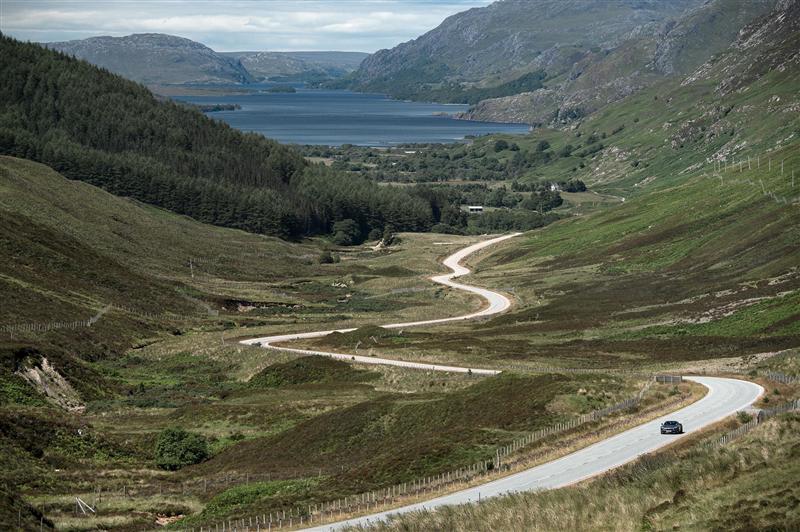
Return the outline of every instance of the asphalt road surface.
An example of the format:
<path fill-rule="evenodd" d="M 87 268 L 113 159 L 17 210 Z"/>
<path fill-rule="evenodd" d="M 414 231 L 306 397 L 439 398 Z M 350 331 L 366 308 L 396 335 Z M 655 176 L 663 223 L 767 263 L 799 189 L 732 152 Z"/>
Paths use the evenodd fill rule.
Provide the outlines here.
<path fill-rule="evenodd" d="M 497 243 L 517 236 L 522 233 L 514 233 L 480 242 L 462 249 L 446 258 L 442 263 L 450 269 L 451 273 L 430 277 L 433 282 L 479 295 L 486 301 L 487 305 L 477 312 L 459 316 L 413 322 L 385 324 L 380 327 L 393 329 L 414 327 L 480 318 L 503 312 L 511 306 L 511 301 L 504 295 L 487 289 L 455 282 L 453 279 L 470 273 L 469 269 L 461 265 L 461 261 L 471 254 Z M 475 374 L 493 375 L 501 372 L 495 370 L 410 362 L 390 359 L 284 347 L 277 347 L 271 344 L 295 340 L 322 337 L 334 332 L 344 333 L 356 330 L 355 328 L 277 335 L 245 340 L 240 343 L 251 345 L 260 344 L 261 347 L 311 355 L 318 355 L 367 364 L 388 365 L 428 370 L 465 373 L 470 371 Z"/>
<path fill-rule="evenodd" d="M 701 400 L 670 414 L 628 430 L 563 457 L 518 473 L 478 486 L 407 506 L 314 528 L 309 530 L 338 530 L 348 526 L 365 525 L 388 519 L 391 515 L 444 506 L 469 503 L 509 493 L 552 489 L 570 485 L 620 466 L 642 455 L 659 449 L 750 406 L 764 391 L 759 385 L 742 380 L 712 377 L 685 377 L 708 388 L 708 393 Z M 503 312 L 511 306 L 510 300 L 502 294 L 482 288 L 459 283 L 452 280 L 471 272 L 460 263 L 468 256 L 486 247 L 519 235 L 515 233 L 488 240 L 463 248 L 443 261 L 444 265 L 451 269 L 451 273 L 431 277 L 432 281 L 452 288 L 477 294 L 486 300 L 487 305 L 479 311 L 460 316 L 414 322 L 386 324 L 383 328 L 403 328 L 474 319 Z M 327 330 L 306 333 L 284 334 L 246 340 L 241 343 L 305 354 L 320 355 L 369 364 L 379 364 L 451 372 L 472 372 L 478 374 L 498 374 L 498 370 L 449 366 L 284 347 L 275 347 L 274 343 L 325 336 L 335 331 Z M 668 419 L 675 419 L 684 425 L 684 433 L 680 435 L 660 435 L 660 423 Z M 348 328 L 337 332 L 349 332 L 356 329 Z"/>
<path fill-rule="evenodd" d="M 319 531 L 339 530 L 348 526 L 367 525 L 388 519 L 393 515 L 444 506 L 471 503 L 488 498 L 511 493 L 552 489 L 570 485 L 620 466 L 641 456 L 675 442 L 700 429 L 714 423 L 750 406 L 763 392 L 763 387 L 750 382 L 733 379 L 710 377 L 684 377 L 706 386 L 709 391 L 702 399 L 684 408 L 616 435 L 558 459 L 506 477 L 478 486 L 422 502 L 391 510 L 309 529 Z M 680 435 L 660 435 L 660 424 L 667 419 L 676 419 L 684 425 L 684 433 Z"/>

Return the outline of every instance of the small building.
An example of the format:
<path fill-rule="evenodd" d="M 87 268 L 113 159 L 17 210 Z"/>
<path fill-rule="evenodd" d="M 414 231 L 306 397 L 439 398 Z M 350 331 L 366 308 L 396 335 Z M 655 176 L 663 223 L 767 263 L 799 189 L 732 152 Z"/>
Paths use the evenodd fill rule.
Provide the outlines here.
<path fill-rule="evenodd" d="M 468 206 L 468 212 L 471 213 L 483 213 L 483 206 Z"/>

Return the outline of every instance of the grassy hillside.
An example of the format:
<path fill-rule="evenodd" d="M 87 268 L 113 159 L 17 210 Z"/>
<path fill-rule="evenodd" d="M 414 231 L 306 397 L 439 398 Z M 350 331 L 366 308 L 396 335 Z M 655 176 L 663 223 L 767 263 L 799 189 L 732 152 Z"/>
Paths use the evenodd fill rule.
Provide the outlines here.
<path fill-rule="evenodd" d="M 651 457 L 645 457 L 614 472 L 582 485 L 538 494 L 522 494 L 492 499 L 479 504 L 460 506 L 438 512 L 421 512 L 396 518 L 389 523 L 368 528 L 369 530 L 416 531 L 442 529 L 457 531 L 478 530 L 663 530 L 679 528 L 689 530 L 794 530 L 800 525 L 797 500 L 800 494 L 797 478 L 800 472 L 796 455 L 800 417 L 794 413 L 772 420 L 728 446 L 716 449 L 686 446 Z"/>
<path fill-rule="evenodd" d="M 373 230 L 382 232 L 389 225 L 396 230 L 426 230 L 433 222 L 430 206 L 401 190 L 378 187 L 361 179 L 328 171 L 321 167 L 311 169 L 297 152 L 256 134 L 243 133 L 178 103 L 159 100 L 144 87 L 69 56 L 0 35 L 0 73 L 7 82 L 0 86 L 0 153 L 44 162 L 69 178 L 88 182 L 121 196 L 132 197 L 208 223 L 289 238 L 331 232 L 336 221 L 353 220 L 358 243 Z"/>
<path fill-rule="evenodd" d="M 800 20 L 800 2 L 787 2 L 773 15 L 747 27 L 730 50 L 706 64 L 680 83 L 662 83 L 564 128 L 535 130 L 529 136 L 476 139 L 470 146 L 424 147 L 407 159 L 393 154 L 364 158 L 378 161 L 380 173 L 396 162 L 406 174 L 413 169 L 423 180 L 434 174 L 461 176 L 465 165 L 492 178 L 505 172 L 510 195 L 518 184 L 558 183 L 580 178 L 591 192 L 569 196 L 561 211 L 574 216 L 508 242 L 478 266 L 482 283 L 510 291 L 518 300 L 517 308 L 476 328 L 454 326 L 444 333 L 409 332 L 402 343 L 382 341 L 382 347 L 397 356 L 411 357 L 420 352 L 444 360 L 469 360 L 473 365 L 517 362 L 616 367 L 672 364 L 780 350 L 800 345 L 798 322 L 800 195 L 800 132 L 796 46 Z"/>
<path fill-rule="evenodd" d="M 8 349 L 17 350 L 27 342 L 61 351 L 79 352 L 84 359 L 102 358 L 158 331 L 171 330 L 189 324 L 232 328 L 235 324 L 289 326 L 300 321 L 325 322 L 367 318 L 377 312 L 392 320 L 410 312 L 423 316 L 439 311 L 432 304 L 444 299 L 468 309 L 475 303 L 457 293 L 452 296 L 436 292 L 434 286 L 417 287 L 419 274 L 438 271 L 437 255 L 460 245 L 460 241 L 444 247 L 433 245 L 435 237 L 425 238 L 380 252 L 355 247 L 337 264 L 318 264 L 321 250 L 332 245 L 325 240 L 290 244 L 279 239 L 210 226 L 128 199 L 118 198 L 91 185 L 67 179 L 43 165 L 9 157 L 0 157 L 0 213 L 5 257 L 15 257 L 0 263 L 3 300 L 9 303 L 0 309 L 0 324 L 5 327 L 86 320 L 108 309 L 92 327 L 43 331 L 5 330 L 2 339 Z"/>
<path fill-rule="evenodd" d="M 396 321 L 404 316 L 441 316 L 441 304 L 455 312 L 473 308 L 476 302 L 465 296 L 445 293 L 419 279 L 440 270 L 439 257 L 472 240 L 455 238 L 450 244 L 436 245 L 437 237 L 401 235 L 394 247 L 376 252 L 366 246 L 341 250 L 323 241 L 296 243 L 208 225 L 132 200 L 117 197 L 85 183 L 68 180 L 44 165 L 10 157 L 0 157 L 0 213 L 3 255 L 9 259 L 0 263 L 0 380 L 0 445 L 4 458 L 2 481 L 15 489 L 3 495 L 27 523 L 38 520 L 46 496 L 45 514 L 59 516 L 59 526 L 86 526 L 78 522 L 67 524 L 76 491 L 92 489 L 97 478 L 106 478 L 101 489 L 115 489 L 120 480 L 150 492 L 173 485 L 176 476 L 154 469 L 153 448 L 158 431 L 175 424 L 198 431 L 210 439 L 213 455 L 248 439 L 270 437 L 320 414 L 382 397 L 387 391 L 418 392 L 432 386 L 443 393 L 470 384 L 466 379 L 418 377 L 412 371 L 354 372 L 344 364 L 317 363 L 319 378 L 308 384 L 306 364 L 236 344 L 234 337 L 293 329 L 323 328 L 374 320 Z M 206 501 L 193 492 L 172 507 L 159 500 L 142 503 L 134 516 L 105 506 L 106 523 L 128 522 L 144 528 L 152 524 L 155 512 L 196 512 Z M 319 253 L 329 246 L 341 262 L 320 265 Z M 62 323 L 85 319 L 99 317 L 91 326 L 63 327 Z M 65 474 L 55 477 L 54 466 Z"/>
<path fill-rule="evenodd" d="M 676 76 L 684 75 L 729 46 L 743 26 L 770 11 L 777 3 L 773 0 L 716 0 L 709 2 L 595 2 L 580 0 L 553 2 L 546 0 L 534 2 L 511 0 L 465 11 L 446 19 L 441 25 L 416 39 L 376 53 L 365 60 L 350 81 L 352 87 L 377 92 L 386 92 L 396 97 L 465 103 L 475 105 L 463 116 L 477 120 L 545 124 L 573 121 L 648 87 Z"/>

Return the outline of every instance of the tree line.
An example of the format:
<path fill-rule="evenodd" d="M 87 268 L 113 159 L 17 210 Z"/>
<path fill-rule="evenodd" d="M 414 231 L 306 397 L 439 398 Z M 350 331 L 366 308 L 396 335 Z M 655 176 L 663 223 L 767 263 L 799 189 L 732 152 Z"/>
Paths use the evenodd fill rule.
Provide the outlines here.
<path fill-rule="evenodd" d="M 397 230 L 427 230 L 436 222 L 428 202 L 397 187 L 382 187 L 362 177 L 307 164 L 299 152 L 253 133 L 243 133 L 186 106 L 158 99 L 141 85 L 61 53 L 0 35 L 0 153 L 42 162 L 71 179 L 85 181 L 118 195 L 131 197 L 209 223 L 289 238 L 331 232 L 336 221 L 353 220 L 362 234 L 391 225 Z"/>

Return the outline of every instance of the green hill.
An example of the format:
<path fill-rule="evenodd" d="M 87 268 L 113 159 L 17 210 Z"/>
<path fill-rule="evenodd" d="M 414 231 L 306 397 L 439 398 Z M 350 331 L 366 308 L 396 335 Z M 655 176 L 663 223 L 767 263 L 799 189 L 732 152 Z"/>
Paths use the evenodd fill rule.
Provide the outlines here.
<path fill-rule="evenodd" d="M 85 383 L 88 397 L 111 389 L 98 374 L 87 380 L 86 373 L 92 373 L 82 362 L 117 355 L 136 341 L 187 322 L 199 322 L 208 317 L 209 305 L 200 300 L 214 301 L 214 294 L 201 278 L 224 273 L 226 279 L 243 281 L 255 278 L 265 281 L 300 274 L 309 268 L 304 260 L 297 258 L 305 252 L 315 257 L 317 247 L 286 243 L 278 239 L 210 226 L 129 199 L 119 198 L 85 183 L 67 180 L 46 166 L 0 155 L 0 250 L 9 260 L 0 261 L 0 293 L 4 302 L 0 309 L 0 322 L 5 328 L 33 324 L 44 327 L 87 320 L 102 313 L 102 317 L 90 327 L 68 328 L 58 325 L 48 331 L 4 330 L 0 344 L 5 371 L 15 372 L 24 361 L 23 353 L 43 355 L 60 363 L 68 380 L 80 388 Z M 193 280 L 189 262 L 193 261 L 199 277 Z M 281 260 L 263 260 L 272 256 Z"/>
<path fill-rule="evenodd" d="M 552 1 L 505 0 L 453 15 L 436 28 L 418 38 L 369 56 L 349 80 L 350 86 L 363 90 L 388 93 L 396 97 L 476 104 L 464 117 L 479 120 L 530 123 L 547 123 L 580 117 L 671 77 L 687 73 L 729 45 L 743 26 L 769 11 L 775 4 L 774 0 L 732 0 L 663 2 L 628 0 L 601 2 L 586 0 Z"/>
<path fill-rule="evenodd" d="M 157 99 L 140 85 L 63 54 L 1 36 L 0 41 L 0 75 L 5 79 L 0 89 L 0 153 L 44 162 L 69 178 L 86 181 L 118 195 L 131 197 L 209 223 L 289 238 L 329 232 L 336 221 L 353 219 L 363 235 L 389 225 L 401 230 L 424 230 L 433 223 L 429 204 L 401 190 L 381 187 L 348 175 L 335 173 L 320 167 L 310 168 L 297 152 L 257 134 L 242 133 L 182 105 Z"/>
<path fill-rule="evenodd" d="M 800 2 L 783 2 L 775 12 L 745 27 L 730 48 L 679 80 L 665 81 L 560 128 L 536 129 L 529 135 L 479 138 L 467 146 L 423 147 L 404 161 L 404 180 L 413 168 L 422 180 L 434 175 L 464 176 L 461 164 L 492 170 L 489 179 L 505 178 L 512 191 L 525 186 L 582 180 L 589 186 L 590 193 L 567 194 L 562 213 L 575 215 L 506 243 L 481 265 L 483 282 L 512 290 L 520 302 L 516 309 L 477 327 L 461 327 L 429 337 L 415 337 L 406 348 L 429 352 L 471 351 L 483 364 L 520 362 L 633 368 L 645 364 L 665 365 L 780 350 L 800 345 L 798 290 L 800 206 L 800 93 L 797 43 L 800 36 Z"/>
<path fill-rule="evenodd" d="M 101 36 L 72 41 L 44 43 L 46 47 L 81 59 L 130 79 L 146 84 L 217 83 L 246 83 L 254 81 L 253 77 L 237 59 L 220 54 L 198 42 L 176 36 L 156 33 L 141 33 L 121 37 Z"/>

